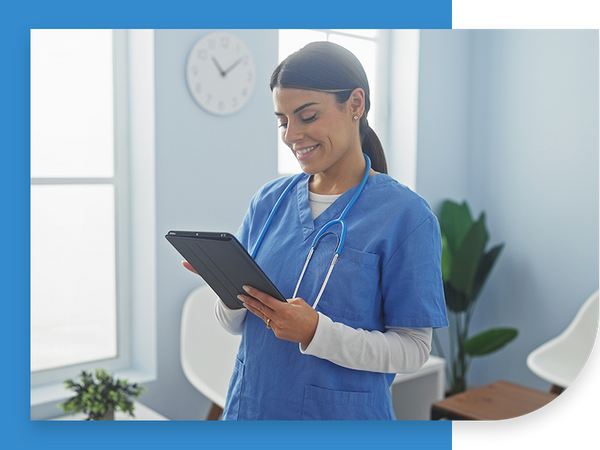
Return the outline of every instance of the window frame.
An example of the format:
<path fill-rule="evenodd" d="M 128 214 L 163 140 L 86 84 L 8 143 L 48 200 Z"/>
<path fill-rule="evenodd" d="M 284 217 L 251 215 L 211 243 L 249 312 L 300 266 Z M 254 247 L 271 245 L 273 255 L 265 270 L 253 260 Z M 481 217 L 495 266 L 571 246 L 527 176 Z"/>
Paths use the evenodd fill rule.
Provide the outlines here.
<path fill-rule="evenodd" d="M 89 361 L 65 366 L 34 371 L 30 371 L 32 388 L 59 382 L 72 377 L 83 370 L 91 371 L 100 366 L 109 371 L 121 370 L 131 366 L 131 345 L 130 312 L 131 308 L 129 231 L 130 227 L 129 176 L 129 123 L 127 30 L 112 30 L 113 60 L 114 155 L 114 175 L 109 178 L 51 178 L 31 177 L 31 185 L 90 185 L 109 184 L 114 186 L 115 216 L 115 283 L 117 356 L 113 358 Z"/>

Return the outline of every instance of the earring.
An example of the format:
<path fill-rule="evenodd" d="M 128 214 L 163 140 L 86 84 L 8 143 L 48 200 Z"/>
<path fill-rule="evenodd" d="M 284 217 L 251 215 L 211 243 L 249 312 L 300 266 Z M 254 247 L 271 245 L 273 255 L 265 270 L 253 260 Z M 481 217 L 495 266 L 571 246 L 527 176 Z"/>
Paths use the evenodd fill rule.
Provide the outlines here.
<path fill-rule="evenodd" d="M 359 117 L 355 115 L 353 118 L 354 120 L 358 120 L 359 118 Z"/>

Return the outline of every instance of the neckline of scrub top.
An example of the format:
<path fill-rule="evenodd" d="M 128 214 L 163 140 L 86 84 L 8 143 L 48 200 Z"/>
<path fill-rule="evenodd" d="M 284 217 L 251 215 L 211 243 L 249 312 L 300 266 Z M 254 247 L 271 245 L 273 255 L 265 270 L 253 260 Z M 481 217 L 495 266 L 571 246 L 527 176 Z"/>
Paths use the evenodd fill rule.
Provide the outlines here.
<path fill-rule="evenodd" d="M 342 194 L 332 195 L 327 195 L 317 194 L 309 190 L 309 202 L 311 210 L 311 215 L 314 220 L 320 215 L 336 201 Z"/>
<path fill-rule="evenodd" d="M 328 222 L 336 218 L 340 215 L 359 185 L 354 186 L 342 194 L 321 214 L 313 221 L 310 207 L 308 183 L 311 177 L 308 174 L 296 184 L 298 210 L 303 232 L 303 238 L 306 239 L 312 234 L 315 229 L 319 229 Z M 365 186 L 364 190 L 367 190 L 371 184 L 380 182 L 390 178 L 388 177 L 381 177 L 382 174 L 376 174 L 369 177 Z"/>

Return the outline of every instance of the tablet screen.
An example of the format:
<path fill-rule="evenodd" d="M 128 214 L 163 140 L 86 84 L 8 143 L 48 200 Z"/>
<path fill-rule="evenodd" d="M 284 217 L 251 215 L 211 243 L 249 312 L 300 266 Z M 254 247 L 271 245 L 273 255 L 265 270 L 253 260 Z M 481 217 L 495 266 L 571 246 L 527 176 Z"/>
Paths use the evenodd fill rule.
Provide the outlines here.
<path fill-rule="evenodd" d="M 244 305 L 236 296 L 240 294 L 248 295 L 241 286 L 249 285 L 285 302 L 285 298 L 234 236 L 228 233 L 177 231 L 169 231 L 165 237 L 216 293 L 226 305 L 232 308 L 240 308 Z"/>

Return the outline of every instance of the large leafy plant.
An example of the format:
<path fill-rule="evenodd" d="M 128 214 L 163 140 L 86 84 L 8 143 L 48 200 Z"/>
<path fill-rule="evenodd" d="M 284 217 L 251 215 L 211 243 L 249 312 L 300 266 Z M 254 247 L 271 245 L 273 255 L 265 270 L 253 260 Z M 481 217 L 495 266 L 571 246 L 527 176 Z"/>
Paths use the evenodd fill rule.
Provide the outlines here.
<path fill-rule="evenodd" d="M 474 221 L 466 201 L 461 204 L 448 200 L 443 204 L 439 218 L 443 247 L 441 262 L 444 290 L 450 325 L 449 332 L 449 355 L 447 368 L 451 395 L 466 390 L 467 374 L 471 359 L 497 351 L 514 339 L 518 333 L 515 328 L 494 328 L 469 337 L 469 328 L 478 297 L 504 245 L 500 243 L 486 252 L 485 248 L 489 238 L 485 223 L 485 213 L 481 213 L 478 219 Z M 441 346 L 436 338 L 436 346 L 445 358 Z"/>
<path fill-rule="evenodd" d="M 126 380 L 115 379 L 103 369 L 97 369 L 93 375 L 85 370 L 81 372 L 79 379 L 68 379 L 64 383 L 68 389 L 74 391 L 76 395 L 60 405 L 64 411 L 73 413 L 82 412 L 88 415 L 87 420 L 114 420 L 114 411 L 126 412 L 134 418 L 134 404 L 132 399 L 137 398 L 146 389 L 135 383 L 131 384 Z"/>

